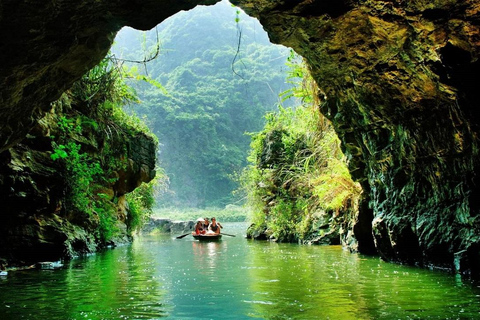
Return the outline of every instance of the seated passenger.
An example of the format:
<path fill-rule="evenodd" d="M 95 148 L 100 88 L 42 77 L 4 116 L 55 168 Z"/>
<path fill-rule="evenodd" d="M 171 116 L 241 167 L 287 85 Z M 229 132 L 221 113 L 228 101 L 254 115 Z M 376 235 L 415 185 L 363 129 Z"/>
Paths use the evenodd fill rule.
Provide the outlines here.
<path fill-rule="evenodd" d="M 195 235 L 205 234 L 206 232 L 204 228 L 203 229 L 203 225 L 202 221 L 197 221 L 194 232 L 191 232 Z"/>
<path fill-rule="evenodd" d="M 209 226 L 209 222 L 208 218 L 204 218 L 203 227 L 204 230 L 208 230 Z"/>
<path fill-rule="evenodd" d="M 220 224 L 216 222 L 216 218 L 214 217 L 210 220 L 212 220 L 211 224 L 209 226 L 207 234 L 216 235 L 220 234 L 221 225 Z"/>

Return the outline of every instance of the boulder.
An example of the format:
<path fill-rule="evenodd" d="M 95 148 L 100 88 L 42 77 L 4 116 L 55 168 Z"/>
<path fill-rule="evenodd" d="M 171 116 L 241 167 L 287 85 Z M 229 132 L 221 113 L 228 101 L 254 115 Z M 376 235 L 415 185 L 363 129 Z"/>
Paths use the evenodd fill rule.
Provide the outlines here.
<path fill-rule="evenodd" d="M 154 232 L 167 233 L 187 233 L 193 231 L 196 223 L 192 220 L 186 221 L 178 221 L 165 218 L 159 218 L 151 217 L 142 229 L 142 233 L 150 233 Z"/>

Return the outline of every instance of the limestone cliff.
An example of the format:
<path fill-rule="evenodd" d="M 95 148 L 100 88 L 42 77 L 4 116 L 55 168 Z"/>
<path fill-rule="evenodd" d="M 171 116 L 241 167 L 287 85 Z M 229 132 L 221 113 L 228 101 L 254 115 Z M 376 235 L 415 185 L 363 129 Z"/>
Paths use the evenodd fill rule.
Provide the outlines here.
<path fill-rule="evenodd" d="M 379 252 L 385 259 L 416 264 L 432 264 L 452 268 L 454 260 L 461 263 L 456 266 L 462 270 L 475 269 L 478 274 L 479 261 L 480 227 L 478 177 L 478 125 L 480 28 L 479 23 L 480 4 L 475 1 L 246 1 L 233 1 L 258 18 L 269 33 L 273 41 L 290 46 L 307 59 L 318 85 L 324 92 L 323 113 L 332 121 L 350 159 L 350 169 L 353 176 L 361 182 L 366 196 L 354 232 L 359 241 L 359 250 L 365 252 Z"/>
<path fill-rule="evenodd" d="M 480 274 L 480 239 L 478 161 L 479 102 L 480 4 L 473 0 L 460 1 L 444 0 L 392 1 L 312 0 L 308 1 L 272 0 L 232 0 L 260 21 L 274 42 L 290 46 L 307 59 L 317 83 L 324 93 L 323 113 L 331 119 L 349 157 L 352 175 L 362 183 L 365 196 L 354 230 L 361 252 L 379 252 L 385 259 L 416 264 L 432 264 L 452 268 L 455 262 L 459 269 Z M 20 141 L 60 94 L 88 69 L 100 61 L 106 53 L 116 31 L 124 25 L 148 29 L 177 11 L 217 1 L 84 1 L 80 2 L 62 1 L 35 3 L 22 0 L 4 0 L 0 3 L 1 65 L 0 72 L 0 150 L 6 150 Z"/>
<path fill-rule="evenodd" d="M 134 128 L 105 116 L 109 112 L 94 110 L 88 112 L 66 96 L 53 104 L 52 111 L 39 120 L 19 144 L 0 154 L 0 204 L 2 202 L 0 232 L 0 258 L 11 264 L 22 264 L 45 260 L 55 260 L 83 253 L 91 253 L 107 245 L 130 242 L 131 232 L 127 227 L 130 213 L 125 197 L 126 193 L 131 192 L 143 182 L 150 182 L 155 177 L 156 153 L 156 142 L 149 136 Z"/>

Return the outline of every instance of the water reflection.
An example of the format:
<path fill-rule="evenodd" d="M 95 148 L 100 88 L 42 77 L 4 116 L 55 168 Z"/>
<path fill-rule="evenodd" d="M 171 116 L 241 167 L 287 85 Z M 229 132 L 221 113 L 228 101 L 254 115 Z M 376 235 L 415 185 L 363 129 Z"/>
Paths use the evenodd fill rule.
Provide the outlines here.
<path fill-rule="evenodd" d="M 341 247 L 323 247 L 248 241 L 240 237 L 245 228 L 239 226 L 236 238 L 226 238 L 219 242 L 199 242 L 190 237 L 178 240 L 166 235 L 139 238 L 130 246 L 122 247 L 93 256 L 73 261 L 61 270 L 12 272 L 0 281 L 0 319 L 158 319 L 165 316 L 171 319 L 246 319 L 250 318 L 273 319 L 480 319 L 480 289 L 444 273 L 384 263 L 377 258 L 366 257 L 345 252 Z"/>
<path fill-rule="evenodd" d="M 194 258 L 194 262 L 198 267 L 199 272 L 202 272 L 205 268 L 211 272 L 215 270 L 217 262 L 217 260 L 221 259 L 222 251 L 227 251 L 228 247 L 228 243 L 217 241 L 208 242 L 192 241 L 192 249 Z"/>
<path fill-rule="evenodd" d="M 155 268 L 152 262 L 152 255 L 144 251 L 137 251 L 135 247 L 128 247 L 125 251 L 113 250 L 97 256 L 93 259 L 88 259 L 83 262 L 79 261 L 75 264 L 71 264 L 67 272 L 67 283 L 74 287 L 68 290 L 73 300 L 77 294 L 76 286 L 87 283 L 88 287 L 82 290 L 83 295 L 79 299 L 77 307 L 73 311 L 71 317 L 79 313 L 88 318 L 116 318 L 126 314 L 139 319 L 148 319 L 165 315 L 165 311 L 161 303 L 164 292 L 161 288 L 161 283 L 156 277 Z"/>
<path fill-rule="evenodd" d="M 441 273 L 384 263 L 378 260 L 344 252 L 341 247 L 325 247 L 321 248 L 305 246 L 299 247 L 286 244 L 277 244 L 269 243 L 264 245 L 252 244 L 249 267 L 250 278 L 257 280 L 252 283 L 256 293 L 253 299 L 254 311 L 250 315 L 255 316 L 267 315 L 272 319 L 296 318 L 301 319 L 419 319 L 431 318 L 436 319 L 475 319 L 480 317 L 479 308 L 480 304 L 478 292 L 472 295 L 471 285 L 458 285 L 454 277 Z M 258 267 L 267 264 L 268 268 Z M 472 302 L 477 308 L 472 308 Z"/>
<path fill-rule="evenodd" d="M 1 319 L 118 319 L 122 318 L 149 319 L 161 317 L 166 315 L 166 311 L 162 303 L 164 292 L 161 288 L 161 284 L 156 277 L 152 261 L 147 252 L 136 252 L 134 247 L 129 247 L 122 250 L 113 250 L 87 258 L 74 260 L 65 269 L 53 271 L 38 271 L 34 270 L 19 272 L 12 272 L 1 291 L 0 297 L 2 304 L 0 308 Z"/>

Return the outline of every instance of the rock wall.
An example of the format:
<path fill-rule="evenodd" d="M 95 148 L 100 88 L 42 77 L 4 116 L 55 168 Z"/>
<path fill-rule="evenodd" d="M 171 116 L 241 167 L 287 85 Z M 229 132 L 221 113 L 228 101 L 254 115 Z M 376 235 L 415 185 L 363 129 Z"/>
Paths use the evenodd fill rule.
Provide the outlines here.
<path fill-rule="evenodd" d="M 0 5 L 0 58 L 2 62 L 0 69 L 0 153 L 21 140 L 40 117 L 51 108 L 50 103 L 58 99 L 63 91 L 71 87 L 72 83 L 101 61 L 108 51 L 117 32 L 125 25 L 140 29 L 149 29 L 170 16 L 182 10 L 188 10 L 199 4 L 213 4 L 220 0 L 154 0 L 138 1 L 122 0 L 102 1 L 94 0 L 79 1 L 64 0 L 33 2 L 26 0 L 1 0 Z"/>
<path fill-rule="evenodd" d="M 350 160 L 350 172 L 363 186 L 365 198 L 354 228 L 361 252 L 379 252 L 385 259 L 423 265 L 430 264 L 453 269 L 455 258 L 461 263 L 455 267 L 468 272 L 472 267 L 478 274 L 480 230 L 478 176 L 478 130 L 480 51 L 480 4 L 476 1 L 297 1 L 247 1 L 239 0 L 234 2 L 258 18 L 274 41 L 292 47 L 306 59 L 323 94 L 322 112 L 332 121 Z"/>
<path fill-rule="evenodd" d="M 379 252 L 385 259 L 422 265 L 429 264 L 453 268 L 456 260 L 458 270 L 480 274 L 480 239 L 478 161 L 478 126 L 480 27 L 480 4 L 475 0 L 455 1 L 450 0 L 384 1 L 321 0 L 301 1 L 277 0 L 231 0 L 261 21 L 273 41 L 293 48 L 306 59 L 319 86 L 324 92 L 322 112 L 331 119 L 349 156 L 352 175 L 363 185 L 365 197 L 353 229 L 361 252 Z M 23 0 L 5 0 L 0 3 L 0 55 L 3 64 L 0 70 L 0 151 L 7 149 L 21 140 L 39 117 L 50 108 L 49 103 L 105 55 L 116 31 L 124 24 L 139 28 L 150 28 L 175 12 L 193 7 L 197 4 L 212 4 L 217 1 L 84 1 L 80 2 L 62 1 L 35 3 Z"/>
<path fill-rule="evenodd" d="M 156 141 L 144 134 L 118 124 L 111 131 L 109 136 L 95 126 L 85 124 L 80 135 L 76 126 L 80 120 L 90 123 L 103 119 L 92 119 L 67 103 L 56 102 L 50 113 L 41 118 L 34 127 L 19 144 L 0 154 L 0 199 L 1 207 L 0 242 L 0 259 L 12 264 L 22 265 L 47 260 L 55 261 L 61 258 L 68 258 L 79 254 L 94 252 L 105 246 L 128 242 L 132 239 L 130 232 L 127 228 L 128 206 L 124 195 L 132 191 L 143 182 L 149 182 L 155 177 L 156 153 Z M 72 170 L 81 171 L 83 167 L 68 168 L 65 161 L 52 159 L 54 145 L 60 144 L 61 137 L 67 135 L 62 142 L 71 141 L 81 148 L 79 152 L 89 157 L 82 157 L 81 161 L 97 163 L 102 167 L 102 173 L 93 175 L 75 174 L 73 179 L 93 179 L 84 185 L 87 190 L 72 190 Z M 102 223 L 101 214 L 108 214 L 104 209 L 108 209 L 113 221 L 109 227 L 114 231 L 111 238 L 103 239 L 100 229 L 105 227 Z M 90 214 L 80 208 L 79 202 L 88 200 L 87 206 L 94 207 Z M 65 132 L 60 124 L 65 122 L 67 118 L 72 127 L 71 131 Z M 85 193 L 73 197 L 74 192 Z M 95 201 L 101 200 L 103 205 Z M 73 152 L 68 157 L 74 157 Z"/>

